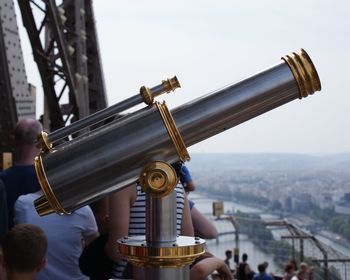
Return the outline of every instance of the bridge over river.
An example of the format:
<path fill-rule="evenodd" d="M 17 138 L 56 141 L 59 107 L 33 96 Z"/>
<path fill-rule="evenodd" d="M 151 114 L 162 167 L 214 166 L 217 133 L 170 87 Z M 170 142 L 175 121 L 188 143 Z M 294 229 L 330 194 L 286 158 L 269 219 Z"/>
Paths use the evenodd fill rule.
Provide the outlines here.
<path fill-rule="evenodd" d="M 247 253 L 249 257 L 248 261 L 251 267 L 256 271 L 258 264 L 267 261 L 269 264 L 268 271 L 279 275 L 283 275 L 283 263 L 279 259 L 287 259 L 308 260 L 318 267 L 314 273 L 314 279 L 350 279 L 350 249 L 346 248 L 327 238 L 312 234 L 294 225 L 287 220 L 280 220 L 277 216 L 266 213 L 256 208 L 229 201 L 224 201 L 224 212 L 226 213 L 219 218 L 212 216 L 212 205 L 216 200 L 208 197 L 204 194 L 190 194 L 190 198 L 195 202 L 195 206 L 210 219 L 214 222 L 219 234 L 217 240 L 208 240 L 207 243 L 208 250 L 217 256 L 224 259 L 226 250 L 233 250 L 238 242 L 240 254 Z M 271 231 L 275 240 L 283 240 L 289 243 L 292 249 L 285 252 L 280 252 L 280 256 L 273 256 L 258 243 L 263 243 L 267 246 L 274 241 L 268 240 L 253 240 L 244 234 L 238 233 L 236 229 L 241 222 L 257 224 L 263 224 L 268 227 Z M 233 214 L 238 210 L 241 212 L 260 215 L 261 219 L 238 218 Z M 231 261 L 231 269 L 236 265 Z M 339 278 L 331 278 L 335 275 Z M 340 246 L 342 250 L 337 250 Z"/>

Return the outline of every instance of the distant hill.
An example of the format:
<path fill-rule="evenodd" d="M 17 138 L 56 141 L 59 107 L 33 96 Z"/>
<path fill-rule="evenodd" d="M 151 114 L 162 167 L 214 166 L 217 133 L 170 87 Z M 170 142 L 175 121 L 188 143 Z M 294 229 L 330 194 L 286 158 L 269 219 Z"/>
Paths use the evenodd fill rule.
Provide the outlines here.
<path fill-rule="evenodd" d="M 193 170 L 212 170 L 219 169 L 223 171 L 228 170 L 297 170 L 301 169 L 316 170 L 333 170 L 350 171 L 350 153 L 327 155 L 306 155 L 302 154 L 258 153 L 257 154 L 243 153 L 213 154 L 207 154 L 193 153 L 191 156 L 191 161 L 186 164 Z"/>

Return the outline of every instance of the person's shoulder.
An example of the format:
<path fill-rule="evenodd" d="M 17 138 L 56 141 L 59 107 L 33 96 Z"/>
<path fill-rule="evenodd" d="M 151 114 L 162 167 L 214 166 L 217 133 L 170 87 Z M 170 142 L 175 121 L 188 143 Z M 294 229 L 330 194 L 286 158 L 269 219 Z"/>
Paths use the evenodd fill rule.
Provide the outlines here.
<path fill-rule="evenodd" d="M 21 203 L 32 203 L 35 199 L 39 197 L 41 195 L 39 195 L 35 193 L 28 193 L 30 194 L 21 195 L 17 198 L 16 203 L 16 204 Z"/>
<path fill-rule="evenodd" d="M 3 179 L 4 183 L 8 181 L 9 179 L 10 181 L 13 180 L 15 178 L 17 178 L 23 174 L 23 175 L 30 174 L 30 175 L 35 174 L 35 170 L 34 165 L 14 165 L 10 167 L 1 172 L 0 173 L 0 179 Z"/>
<path fill-rule="evenodd" d="M 14 207 L 16 213 L 26 212 L 30 212 L 35 210 L 33 201 L 40 196 L 33 194 L 35 193 L 32 193 L 28 194 L 19 196 L 15 202 Z"/>
<path fill-rule="evenodd" d="M 8 168 L 2 171 L 0 171 L 0 179 L 2 179 L 6 177 L 6 175 L 7 177 L 10 172 L 11 174 L 11 172 L 13 168 L 14 167 L 9 167 L 11 168 Z"/>
<path fill-rule="evenodd" d="M 93 213 L 90 206 L 86 205 L 87 206 L 84 206 L 74 211 L 72 214 L 83 216 L 89 216 L 93 215 Z"/>

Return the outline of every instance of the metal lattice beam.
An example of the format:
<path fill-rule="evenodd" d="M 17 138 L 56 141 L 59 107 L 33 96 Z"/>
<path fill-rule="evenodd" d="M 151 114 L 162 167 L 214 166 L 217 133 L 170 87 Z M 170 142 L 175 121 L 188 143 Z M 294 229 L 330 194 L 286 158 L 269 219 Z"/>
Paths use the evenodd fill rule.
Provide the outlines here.
<path fill-rule="evenodd" d="M 46 100 L 46 111 L 49 115 L 50 129 L 54 130 L 65 125 L 69 121 L 75 121 L 107 106 L 102 67 L 101 63 L 91 0 L 64 0 L 57 4 L 55 0 L 18 0 L 24 24 L 27 30 L 32 47 L 34 58 L 38 66 L 42 81 Z"/>
<path fill-rule="evenodd" d="M 93 113 L 107 107 L 108 103 L 103 70 L 97 33 L 94 14 L 92 4 L 92 0 L 85 0 L 86 15 L 86 19 L 87 45 L 88 69 L 89 93 L 89 101 L 90 113 Z"/>
<path fill-rule="evenodd" d="M 45 96 L 47 104 L 50 124 L 50 129 L 54 130 L 58 128 L 63 127 L 68 120 L 73 115 L 77 115 L 78 110 L 75 95 L 75 87 L 72 72 L 68 60 L 68 54 L 66 48 L 66 44 L 63 32 L 63 26 L 58 14 L 56 3 L 53 0 L 39 1 L 20 1 L 18 3 L 21 11 L 23 22 L 28 34 L 32 46 L 34 59 L 38 67 L 42 82 Z M 68 96 L 69 108 L 66 113 L 68 115 L 64 121 L 63 114 L 60 107 L 66 94 Z M 46 34 L 44 34 L 43 30 L 46 30 Z"/>
<path fill-rule="evenodd" d="M 85 96 L 80 96 L 78 102 L 80 108 L 84 107 L 85 115 L 81 109 L 80 112 L 80 117 L 93 113 L 107 107 L 107 100 L 101 59 L 93 9 L 91 0 L 78 0 L 74 1 L 70 0 L 64 0 L 62 8 L 64 9 L 66 18 L 65 26 L 70 32 L 66 33 L 68 37 L 68 41 L 70 45 L 74 50 L 72 57 L 71 64 L 76 74 L 77 82 L 78 95 L 81 95 L 80 92 L 85 92 Z"/>

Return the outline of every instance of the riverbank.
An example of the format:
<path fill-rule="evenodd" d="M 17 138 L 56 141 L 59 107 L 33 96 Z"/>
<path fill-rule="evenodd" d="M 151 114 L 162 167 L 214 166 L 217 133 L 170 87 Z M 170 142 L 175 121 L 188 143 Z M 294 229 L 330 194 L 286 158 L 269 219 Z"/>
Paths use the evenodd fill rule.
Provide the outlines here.
<path fill-rule="evenodd" d="M 232 213 L 236 211 L 240 211 L 246 213 L 256 214 L 265 220 L 277 220 L 281 218 L 273 214 L 266 213 L 261 209 L 232 201 L 230 201 L 228 197 L 224 198 L 206 194 L 207 193 L 196 193 L 191 193 L 190 197 L 195 203 L 197 209 L 208 216 L 211 219 L 215 220 L 212 214 L 212 206 L 213 202 L 222 201 L 224 202 L 224 213 Z M 253 240 L 246 235 L 240 234 L 239 239 L 240 256 L 244 253 L 249 254 L 249 262 L 252 268 L 256 270 L 259 263 L 266 261 L 270 263 L 268 271 L 278 274 L 283 273 L 283 264 L 275 259 L 268 251 L 259 249 L 255 242 L 260 242 L 257 240 Z M 228 223 L 225 225 L 215 222 L 216 227 L 217 226 L 219 232 L 223 230 L 231 231 L 231 235 L 221 236 L 218 244 L 215 240 L 207 242 L 207 249 L 220 258 L 225 259 L 225 250 L 233 250 L 235 243 L 232 224 Z M 350 257 L 350 249 L 341 244 L 339 244 L 330 238 L 336 236 L 329 236 L 325 237 L 315 234 L 314 235 L 318 240 L 337 251 L 346 258 L 346 257 Z M 276 240 L 280 239 L 282 235 L 289 235 L 288 230 L 281 228 L 272 229 L 272 232 Z M 340 272 L 343 271 L 341 264 L 335 264 L 337 263 L 331 265 Z M 231 262 L 231 267 L 235 267 L 232 261 Z M 300 214 L 294 217 L 299 218 Z M 231 225 L 230 229 L 226 228 Z M 286 252 L 282 252 L 284 256 Z M 292 256 L 288 252 L 288 256 Z M 312 257 L 312 255 L 308 255 L 307 256 Z M 333 250 L 330 251 L 334 254 Z"/>
<path fill-rule="evenodd" d="M 282 216 L 275 212 L 270 213 L 266 208 L 255 205 L 252 203 L 247 204 L 238 202 L 230 197 L 228 197 L 221 195 L 213 195 L 213 193 L 201 192 L 197 192 L 199 193 L 193 194 L 195 198 L 197 196 L 199 197 L 196 199 L 208 199 L 209 196 L 211 201 L 224 201 L 224 211 L 230 213 L 234 212 L 238 210 L 245 213 L 249 213 L 258 214 L 263 219 L 274 220 L 283 219 L 283 214 Z M 350 242 L 338 234 L 328 231 L 324 230 L 320 230 L 313 233 L 322 242 L 338 251 L 348 257 L 350 257 Z M 287 218 L 284 218 L 288 221 L 304 230 L 308 231 L 308 221 L 313 220 L 309 217 L 304 215 L 295 215 L 289 214 Z M 211 215 L 211 207 L 209 212 Z"/>
<path fill-rule="evenodd" d="M 232 232 L 233 228 L 229 222 L 216 221 L 212 215 L 212 203 L 219 200 L 224 202 L 224 208 L 225 212 L 233 212 L 238 210 L 247 213 L 262 213 L 259 209 L 222 199 L 209 197 L 203 193 L 194 193 L 190 195 L 190 199 L 194 201 L 197 209 L 208 216 L 209 218 L 213 220 L 219 232 L 228 231 Z M 282 267 L 275 262 L 273 256 L 263 251 L 245 234 L 239 234 L 239 241 L 240 255 L 247 253 L 249 257 L 248 261 L 252 269 L 256 271 L 259 264 L 265 261 L 269 262 L 269 271 L 278 274 L 282 273 Z M 207 249 L 221 259 L 225 259 L 225 250 L 233 250 L 235 246 L 235 234 L 230 234 L 228 235 L 220 236 L 219 240 L 207 240 Z M 231 268 L 236 267 L 231 259 Z"/>

